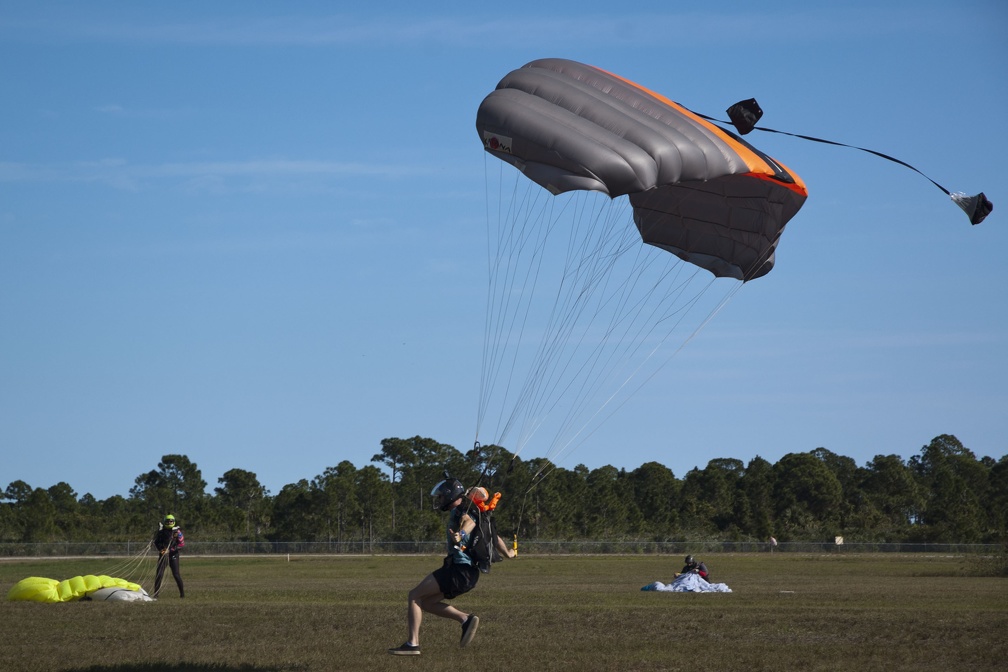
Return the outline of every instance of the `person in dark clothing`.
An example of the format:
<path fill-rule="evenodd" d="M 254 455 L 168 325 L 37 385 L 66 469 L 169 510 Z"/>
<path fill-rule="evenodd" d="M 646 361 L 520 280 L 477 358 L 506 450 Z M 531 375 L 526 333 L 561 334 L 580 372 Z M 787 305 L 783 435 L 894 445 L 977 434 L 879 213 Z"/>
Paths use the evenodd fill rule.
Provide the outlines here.
<path fill-rule="evenodd" d="M 710 575 L 705 563 L 696 561 L 693 556 L 690 555 L 685 558 L 685 565 L 679 574 L 694 573 L 709 582 L 710 580 Z"/>
<path fill-rule="evenodd" d="M 466 546 L 476 526 L 477 516 L 472 489 L 466 491 L 462 483 L 446 474 L 446 479 L 437 484 L 432 491 L 435 509 L 450 513 L 447 529 L 447 555 L 442 566 L 429 574 L 409 592 L 407 615 L 408 639 L 403 645 L 387 650 L 392 655 L 420 655 L 419 634 L 423 612 L 453 620 L 461 625 L 461 648 L 467 646 L 475 634 L 480 620 L 475 614 L 469 614 L 446 602 L 473 589 L 478 582 L 480 571 Z M 517 553 L 496 535 L 493 542 L 498 554 L 513 559 Z M 485 500 L 486 491 L 480 493 Z"/>
<path fill-rule="evenodd" d="M 183 548 L 185 544 L 184 536 L 181 528 L 177 526 L 174 514 L 166 515 L 154 537 L 153 543 L 159 554 L 153 596 L 157 598 L 160 590 L 166 566 L 171 568 L 171 572 L 178 587 L 181 599 L 185 597 L 183 582 L 180 572 L 179 559 L 179 549 Z"/>

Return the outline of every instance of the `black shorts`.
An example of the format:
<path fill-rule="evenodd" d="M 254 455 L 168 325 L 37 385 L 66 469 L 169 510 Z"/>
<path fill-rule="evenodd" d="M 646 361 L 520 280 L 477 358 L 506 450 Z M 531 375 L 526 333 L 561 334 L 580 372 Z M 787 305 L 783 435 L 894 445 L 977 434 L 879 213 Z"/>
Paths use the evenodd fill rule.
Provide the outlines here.
<path fill-rule="evenodd" d="M 479 569 L 473 565 L 455 564 L 450 557 L 446 557 L 443 566 L 432 572 L 442 593 L 446 599 L 451 599 L 461 595 L 473 589 L 476 585 L 479 578 Z"/>

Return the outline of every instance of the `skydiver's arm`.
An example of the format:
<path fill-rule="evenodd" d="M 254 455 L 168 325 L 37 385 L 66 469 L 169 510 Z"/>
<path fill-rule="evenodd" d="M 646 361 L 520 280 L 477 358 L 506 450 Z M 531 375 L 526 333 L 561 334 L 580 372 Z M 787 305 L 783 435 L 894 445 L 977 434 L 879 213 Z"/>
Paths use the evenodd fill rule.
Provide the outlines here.
<path fill-rule="evenodd" d="M 457 531 L 449 528 L 449 533 L 452 537 L 453 542 L 457 544 L 466 541 L 475 527 L 475 521 L 468 515 L 463 515 Z"/>
<path fill-rule="evenodd" d="M 497 534 L 495 537 L 495 546 L 498 552 L 503 556 L 508 558 L 512 558 L 516 557 L 516 553 L 512 547 L 508 546 L 506 542 Z"/>

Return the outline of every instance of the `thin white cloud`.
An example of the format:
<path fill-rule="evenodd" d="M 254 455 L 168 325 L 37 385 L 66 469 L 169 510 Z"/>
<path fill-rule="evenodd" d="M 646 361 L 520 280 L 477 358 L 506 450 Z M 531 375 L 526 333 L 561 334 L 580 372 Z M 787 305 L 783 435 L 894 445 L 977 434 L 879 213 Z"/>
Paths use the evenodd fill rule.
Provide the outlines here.
<path fill-rule="evenodd" d="M 973 346 L 997 343 L 1004 341 L 1004 336 L 995 332 L 973 331 L 961 331 L 938 329 L 927 331 L 918 329 L 904 331 L 874 330 L 868 327 L 858 330 L 828 330 L 788 329 L 779 331 L 769 330 L 747 330 L 747 340 L 761 343 L 760 352 L 763 357 L 789 357 L 801 352 L 812 353 L 837 349 L 878 350 L 959 346 Z M 736 338 L 734 334 L 712 332 L 708 340 L 718 339 L 717 352 L 724 352 Z M 747 346 L 736 350 L 741 356 L 751 352 L 751 348 Z M 779 347 L 774 348 L 773 343 L 778 343 Z"/>
<path fill-rule="evenodd" d="M 189 107 L 169 108 L 137 108 L 129 107 L 116 103 L 106 103 L 108 104 L 97 105 L 90 109 L 98 114 L 118 118 L 143 119 L 166 120 L 189 116 L 194 114 L 194 109 Z"/>
<path fill-rule="evenodd" d="M 179 176 L 188 176 L 205 174 L 226 175 L 360 175 L 394 177 L 402 177 L 429 171 L 428 169 L 412 166 L 307 160 L 295 160 L 278 159 L 266 160 L 178 163 L 167 163 L 145 169 L 152 175 Z"/>
<path fill-rule="evenodd" d="M 120 115 L 125 113 L 125 109 L 121 106 L 116 104 L 109 104 L 105 105 L 101 105 L 94 108 L 95 111 L 103 114 Z"/>
<path fill-rule="evenodd" d="M 274 159 L 266 160 L 199 162 L 172 162 L 157 164 L 134 164 L 121 159 L 105 159 L 99 161 L 56 164 L 37 164 L 10 162 L 0 162 L 0 182 L 93 182 L 124 190 L 136 190 L 146 183 L 167 179 L 175 179 L 193 186 L 203 182 L 221 188 L 224 180 L 243 178 L 273 179 L 304 178 L 349 178 L 360 177 L 397 179 L 431 173 L 432 169 L 426 166 L 309 160 Z"/>
<path fill-rule="evenodd" d="M 822 40 L 828 36 L 877 34 L 881 32 L 941 30 L 942 14 L 925 7 L 908 12 L 906 8 L 827 8 L 799 10 L 789 7 L 780 10 L 684 12 L 622 13 L 555 10 L 553 14 L 510 11 L 466 12 L 464 16 L 414 16 L 401 12 L 386 15 L 345 13 L 326 15 L 287 14 L 251 17 L 244 11 L 231 16 L 187 17 L 181 20 L 168 15 L 162 21 L 151 21 L 149 16 L 131 18 L 118 15 L 98 19 L 92 11 L 81 15 L 68 10 L 54 17 L 47 9 L 45 15 L 0 19 L 0 37 L 21 41 L 124 43 L 150 45 L 350 47 L 441 45 L 472 46 L 549 44 L 559 48 L 564 46 L 665 45 L 675 46 L 711 44 L 710 28 L 717 27 L 717 42 L 721 44 L 758 39 L 763 43 Z"/>

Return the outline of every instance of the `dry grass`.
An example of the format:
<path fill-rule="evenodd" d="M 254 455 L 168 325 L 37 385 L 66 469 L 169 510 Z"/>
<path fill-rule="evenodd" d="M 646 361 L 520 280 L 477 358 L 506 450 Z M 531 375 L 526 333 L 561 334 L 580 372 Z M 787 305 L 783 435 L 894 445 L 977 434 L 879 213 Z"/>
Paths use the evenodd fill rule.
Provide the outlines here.
<path fill-rule="evenodd" d="M 1000 576 L 969 576 L 963 558 L 914 555 L 727 555 L 705 556 L 716 581 L 728 583 L 733 594 L 679 594 L 640 592 L 640 587 L 655 580 L 669 581 L 682 558 L 662 556 L 531 556 L 496 566 L 474 592 L 457 600 L 458 607 L 481 615 L 480 632 L 470 650 L 458 651 L 459 625 L 427 616 L 422 632 L 422 657 L 393 658 L 384 650 L 405 640 L 405 593 L 440 561 L 427 557 L 194 558 L 182 560 L 188 598 L 179 601 L 170 578 L 159 602 L 140 604 L 82 602 L 56 605 L 3 602 L 0 611 L 5 636 L 0 641 L 0 670 L 146 671 L 395 670 L 628 670 L 942 670 L 964 666 L 972 671 L 1003 669 L 1008 653 L 1008 580 Z M 0 588 L 32 575 L 63 578 L 82 573 L 104 573 L 110 562 L 101 560 L 0 562 Z"/>

